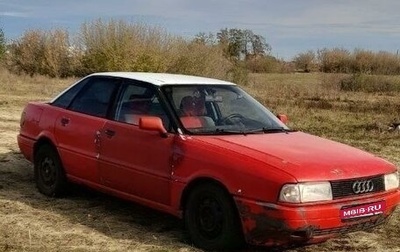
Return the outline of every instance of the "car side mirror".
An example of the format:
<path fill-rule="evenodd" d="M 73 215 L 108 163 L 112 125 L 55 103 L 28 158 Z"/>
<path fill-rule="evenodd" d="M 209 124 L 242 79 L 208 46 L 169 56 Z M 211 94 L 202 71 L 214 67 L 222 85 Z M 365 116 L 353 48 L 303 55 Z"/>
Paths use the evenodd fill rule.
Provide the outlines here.
<path fill-rule="evenodd" d="M 283 114 L 278 114 L 277 116 L 279 120 L 285 124 L 288 122 L 288 118 L 287 115 Z"/>
<path fill-rule="evenodd" d="M 139 128 L 144 130 L 155 131 L 159 132 L 161 137 L 167 137 L 167 131 L 163 125 L 161 118 L 153 116 L 141 116 L 139 120 Z"/>

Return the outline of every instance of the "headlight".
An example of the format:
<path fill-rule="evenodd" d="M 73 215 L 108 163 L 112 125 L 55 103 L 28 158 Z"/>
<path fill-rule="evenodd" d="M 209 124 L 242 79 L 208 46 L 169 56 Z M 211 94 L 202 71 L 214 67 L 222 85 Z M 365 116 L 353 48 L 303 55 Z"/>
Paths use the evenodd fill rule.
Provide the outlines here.
<path fill-rule="evenodd" d="M 280 193 L 279 200 L 283 202 L 294 203 L 300 203 L 329 200 L 332 200 L 332 193 L 331 184 L 328 182 L 307 182 L 309 183 L 287 184 L 283 186 Z"/>
<path fill-rule="evenodd" d="M 397 172 L 393 173 L 384 175 L 385 190 L 387 191 L 388 190 L 395 189 L 399 187 L 399 173 Z"/>

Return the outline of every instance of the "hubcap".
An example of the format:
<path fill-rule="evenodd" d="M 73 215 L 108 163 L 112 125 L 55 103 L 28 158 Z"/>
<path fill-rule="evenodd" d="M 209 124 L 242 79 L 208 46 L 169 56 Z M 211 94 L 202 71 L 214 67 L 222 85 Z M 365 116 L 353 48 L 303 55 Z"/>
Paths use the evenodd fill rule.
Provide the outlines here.
<path fill-rule="evenodd" d="M 202 235 L 209 239 L 213 239 L 217 237 L 221 234 L 223 223 L 223 216 L 221 207 L 218 201 L 212 197 L 206 197 L 201 200 L 198 206 L 197 223 L 200 231 Z"/>
<path fill-rule="evenodd" d="M 48 186 L 52 186 L 55 183 L 56 179 L 56 166 L 54 162 L 55 161 L 48 157 L 47 157 L 43 159 L 39 168 L 40 173 L 39 174 L 40 177 L 44 184 Z"/>

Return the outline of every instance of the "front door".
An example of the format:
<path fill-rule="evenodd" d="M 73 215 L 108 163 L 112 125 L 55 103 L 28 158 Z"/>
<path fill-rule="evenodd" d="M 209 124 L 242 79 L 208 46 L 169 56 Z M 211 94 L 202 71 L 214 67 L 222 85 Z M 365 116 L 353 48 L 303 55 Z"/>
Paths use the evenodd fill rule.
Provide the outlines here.
<path fill-rule="evenodd" d="M 126 85 L 117 103 L 114 120 L 106 122 L 101 132 L 100 144 L 99 169 L 102 183 L 106 186 L 115 190 L 121 193 L 126 193 L 134 197 L 165 205 L 170 205 L 170 198 L 171 158 L 173 149 L 174 135 L 172 134 L 163 139 L 157 132 L 141 130 L 138 126 L 138 120 L 141 115 L 148 115 L 159 116 L 163 121 L 165 126 L 168 127 L 168 119 L 153 89 L 133 83 Z"/>
<path fill-rule="evenodd" d="M 106 186 L 131 195 L 163 204 L 168 206 L 170 202 L 171 154 L 172 156 L 173 135 L 163 139 L 157 132 L 150 132 L 138 129 L 138 126 L 117 122 L 109 122 L 106 123 L 101 133 L 101 148 L 99 160 L 99 167 L 102 181 Z"/>

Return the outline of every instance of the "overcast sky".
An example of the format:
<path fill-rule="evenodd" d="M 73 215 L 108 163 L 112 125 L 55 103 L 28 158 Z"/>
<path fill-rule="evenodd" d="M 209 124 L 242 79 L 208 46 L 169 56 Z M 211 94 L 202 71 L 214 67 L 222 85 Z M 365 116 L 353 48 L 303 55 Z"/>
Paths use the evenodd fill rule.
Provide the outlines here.
<path fill-rule="evenodd" d="M 39 28 L 46 29 L 65 27 L 72 35 L 77 32 L 84 21 L 89 21 L 99 18 L 108 18 L 123 19 L 129 22 L 141 22 L 149 25 L 160 26 L 170 33 L 190 38 L 200 32 L 210 32 L 215 33 L 222 28 L 231 28 L 250 29 L 255 33 L 263 36 L 272 48 L 272 55 L 279 58 L 290 59 L 299 53 L 318 49 L 338 47 L 351 50 L 358 48 L 376 51 L 388 51 L 396 54 L 400 48 L 400 1 L 395 0 L 242 0 L 112 0 L 0 0 L 0 26 L 8 39 L 15 39 L 21 36 L 25 30 Z"/>

